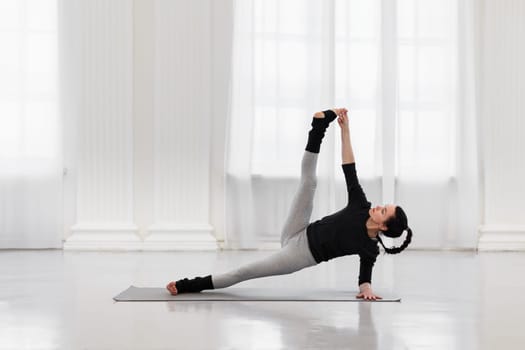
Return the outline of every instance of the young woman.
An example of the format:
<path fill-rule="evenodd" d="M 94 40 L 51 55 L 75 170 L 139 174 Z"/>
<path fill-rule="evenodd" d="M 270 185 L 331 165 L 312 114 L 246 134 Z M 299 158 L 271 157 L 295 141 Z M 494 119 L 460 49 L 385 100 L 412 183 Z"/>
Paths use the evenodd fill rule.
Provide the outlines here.
<path fill-rule="evenodd" d="M 315 113 L 308 136 L 307 144 L 302 161 L 300 185 L 281 233 L 281 249 L 269 257 L 226 273 L 191 279 L 184 279 L 169 283 L 166 287 L 172 295 L 190 292 L 199 292 L 203 290 L 224 288 L 246 280 L 268 276 L 288 274 L 340 256 L 359 254 L 360 259 L 359 284 L 359 293 L 356 297 L 371 300 L 382 299 L 372 291 L 371 282 L 372 269 L 379 251 L 378 241 L 388 254 L 396 254 L 405 249 L 411 241 L 412 232 L 407 223 L 407 216 L 401 207 L 393 205 L 371 207 L 359 183 L 356 173 L 354 156 L 351 144 L 347 110 L 343 108 Z M 342 169 L 344 173 L 348 195 L 348 205 L 341 210 L 312 223 L 309 222 L 313 207 L 313 200 L 316 187 L 316 165 L 321 143 L 328 125 L 337 118 L 341 130 L 342 150 Z M 406 230 L 406 238 L 400 247 L 388 248 L 384 246 L 379 233 L 392 238 L 399 237 Z"/>

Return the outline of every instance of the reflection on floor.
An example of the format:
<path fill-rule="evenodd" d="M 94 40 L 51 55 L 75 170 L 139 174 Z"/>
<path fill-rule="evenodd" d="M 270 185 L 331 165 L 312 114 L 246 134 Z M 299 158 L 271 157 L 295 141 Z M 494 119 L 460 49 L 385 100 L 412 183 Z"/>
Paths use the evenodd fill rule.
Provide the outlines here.
<path fill-rule="evenodd" d="M 373 284 L 377 293 L 395 294 L 403 298 L 402 303 L 286 302 L 153 302 L 115 303 L 111 298 L 131 285 L 142 286 L 164 286 L 169 280 L 224 271 L 263 257 L 272 252 L 129 252 L 125 253 L 95 252 L 67 252 L 52 251 L 0 251 L 0 349 L 423 349 L 525 349 L 524 315 L 525 253 L 421 252 L 408 251 L 398 256 L 380 255 L 374 269 Z M 359 263 L 357 257 L 343 257 L 291 275 L 259 279 L 241 283 L 235 287 L 281 288 L 291 286 L 295 288 L 328 287 L 356 290 Z"/>

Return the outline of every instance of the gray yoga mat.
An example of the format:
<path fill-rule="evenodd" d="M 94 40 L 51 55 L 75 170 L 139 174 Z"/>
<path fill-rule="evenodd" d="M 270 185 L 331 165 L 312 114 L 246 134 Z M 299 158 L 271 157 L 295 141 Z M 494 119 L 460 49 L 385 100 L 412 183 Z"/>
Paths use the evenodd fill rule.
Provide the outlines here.
<path fill-rule="evenodd" d="M 355 298 L 357 291 L 345 291 L 329 289 L 290 289 L 286 288 L 272 289 L 266 288 L 262 289 L 252 288 L 229 288 L 222 290 L 210 290 L 199 293 L 187 293 L 174 296 L 169 293 L 165 288 L 147 288 L 131 286 L 113 298 L 116 301 L 308 301 L 339 302 L 359 302 L 364 300 Z M 380 295 L 384 298 L 376 301 L 381 302 L 401 302 L 400 298 L 393 297 L 386 295 Z"/>

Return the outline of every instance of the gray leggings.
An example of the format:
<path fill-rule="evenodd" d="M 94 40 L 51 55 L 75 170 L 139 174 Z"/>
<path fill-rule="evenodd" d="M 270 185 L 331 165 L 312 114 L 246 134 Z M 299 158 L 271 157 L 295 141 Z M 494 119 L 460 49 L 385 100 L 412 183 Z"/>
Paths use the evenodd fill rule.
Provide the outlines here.
<path fill-rule="evenodd" d="M 299 189 L 294 198 L 293 203 L 281 233 L 281 249 L 277 252 L 268 257 L 223 274 L 212 275 L 212 282 L 215 289 L 228 287 L 235 284 L 246 280 L 268 276 L 288 274 L 317 264 L 310 251 L 307 238 L 306 231 L 311 215 L 313 208 L 313 200 L 317 183 L 316 176 L 316 167 L 318 154 L 307 151 L 304 152 L 301 167 L 301 177 Z"/>

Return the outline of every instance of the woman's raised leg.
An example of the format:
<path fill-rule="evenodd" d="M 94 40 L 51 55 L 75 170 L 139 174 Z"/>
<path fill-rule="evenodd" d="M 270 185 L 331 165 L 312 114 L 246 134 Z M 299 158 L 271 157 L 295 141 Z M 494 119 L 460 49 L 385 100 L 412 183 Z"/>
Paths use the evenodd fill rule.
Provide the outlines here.
<path fill-rule="evenodd" d="M 294 199 L 281 233 L 281 246 L 285 246 L 290 238 L 302 231 L 306 228 L 309 223 L 313 207 L 313 202 L 317 181 L 316 172 L 317 160 L 320 146 L 326 130 L 331 122 L 337 117 L 336 113 L 332 110 L 316 113 L 313 118 L 312 123 L 312 128 L 309 132 L 307 145 L 302 159 L 301 168 L 301 177 L 299 187 Z"/>
<path fill-rule="evenodd" d="M 305 151 L 303 155 L 301 166 L 301 176 L 298 190 L 295 195 L 290 209 L 288 215 L 281 232 L 281 246 L 285 246 L 289 239 L 306 228 L 309 223 L 313 208 L 313 201 L 317 184 L 316 169 L 318 154 L 307 151 Z"/>

